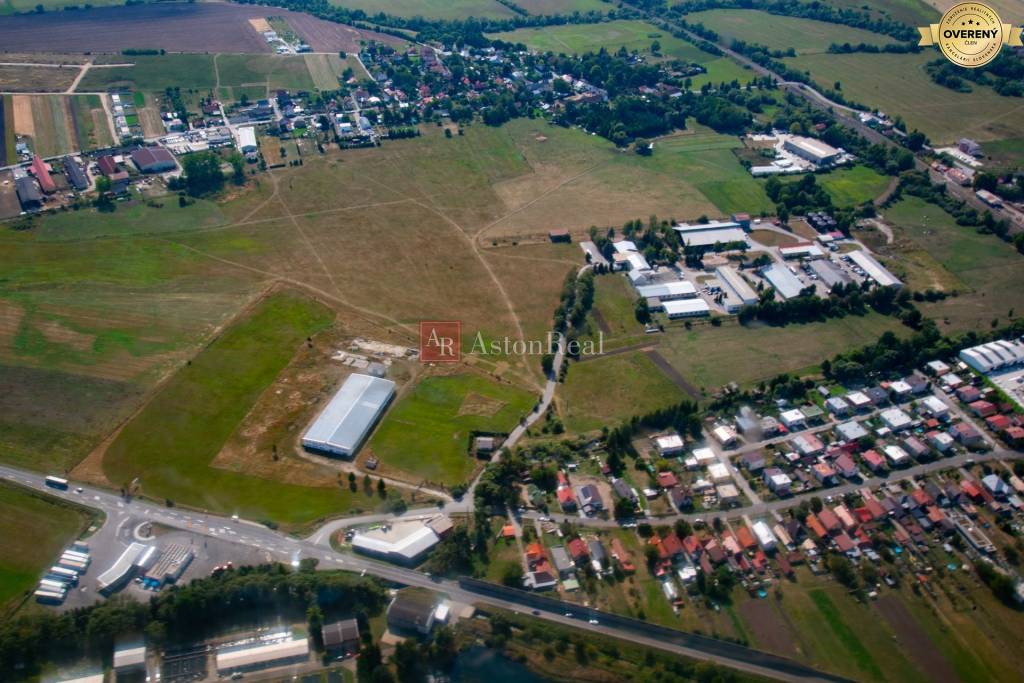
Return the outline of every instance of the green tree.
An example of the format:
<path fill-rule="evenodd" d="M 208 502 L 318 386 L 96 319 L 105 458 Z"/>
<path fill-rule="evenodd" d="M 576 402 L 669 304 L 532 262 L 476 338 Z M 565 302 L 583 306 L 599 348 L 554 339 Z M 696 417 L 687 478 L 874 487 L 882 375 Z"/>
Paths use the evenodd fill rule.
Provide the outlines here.
<path fill-rule="evenodd" d="M 204 196 L 218 191 L 223 187 L 224 177 L 220 169 L 220 158 L 213 152 L 201 152 L 185 156 L 182 160 L 185 188 L 190 196 Z"/>

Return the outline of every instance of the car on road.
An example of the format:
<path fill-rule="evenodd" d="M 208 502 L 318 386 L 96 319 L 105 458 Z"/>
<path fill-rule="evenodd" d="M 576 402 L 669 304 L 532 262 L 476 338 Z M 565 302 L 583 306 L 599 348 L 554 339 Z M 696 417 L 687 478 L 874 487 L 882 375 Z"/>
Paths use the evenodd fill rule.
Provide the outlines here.
<path fill-rule="evenodd" d="M 599 623 L 600 622 L 596 619 L 589 619 L 588 622 L 589 624 L 594 625 L 598 625 Z"/>
<path fill-rule="evenodd" d="M 83 490 L 85 490 L 81 487 L 76 487 L 75 489 L 75 493 L 79 494 L 83 493 Z"/>
<path fill-rule="evenodd" d="M 531 614 L 535 616 L 539 616 L 540 615 L 540 611 L 535 609 L 531 611 Z"/>

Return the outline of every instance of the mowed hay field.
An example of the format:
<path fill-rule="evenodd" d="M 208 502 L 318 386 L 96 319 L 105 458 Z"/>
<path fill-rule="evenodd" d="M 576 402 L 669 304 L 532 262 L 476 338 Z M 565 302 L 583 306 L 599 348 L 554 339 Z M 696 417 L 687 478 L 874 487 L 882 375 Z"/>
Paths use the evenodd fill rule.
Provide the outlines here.
<path fill-rule="evenodd" d="M 964 136 L 981 141 L 1020 137 L 1024 134 L 1024 101 L 1018 98 L 1000 96 L 989 87 L 972 85 L 972 93 L 959 93 L 934 83 L 925 71 L 925 64 L 939 56 L 937 52 L 926 50 L 918 54 L 858 54 L 844 55 L 826 54 L 802 56 L 785 61 L 792 67 L 809 72 L 816 82 L 823 84 L 841 83 L 845 96 L 864 105 L 881 109 L 891 115 L 901 115 L 906 122 L 908 130 L 917 128 L 929 136 L 933 145 L 949 144 Z"/>
<path fill-rule="evenodd" d="M 394 473 L 415 483 L 426 482 L 448 486 L 466 482 L 481 463 L 471 454 L 470 443 L 472 432 L 509 433 L 532 409 L 539 395 L 508 385 L 497 384 L 485 377 L 469 373 L 443 376 L 430 376 L 422 379 L 391 408 L 370 440 L 367 452 L 380 458 L 379 471 L 384 474 Z"/>
<path fill-rule="evenodd" d="M 694 24 L 699 23 L 719 33 L 726 45 L 735 40 L 761 44 L 773 49 L 784 50 L 794 48 L 799 55 L 825 52 L 832 43 L 865 43 L 875 45 L 883 45 L 894 41 L 886 36 L 846 26 L 802 18 L 779 16 L 756 10 L 741 10 L 719 9 L 692 13 L 687 16 L 687 21 Z"/>
<path fill-rule="evenodd" d="M 296 486 L 210 467 L 211 462 L 260 396 L 292 358 L 305 339 L 330 326 L 335 316 L 331 310 L 298 293 L 282 290 L 259 302 L 195 357 L 187 367 L 181 368 L 119 433 L 104 453 L 103 468 L 108 480 L 119 485 L 140 477 L 143 492 L 151 497 L 223 512 L 237 513 L 252 519 L 272 519 L 294 524 L 352 508 L 354 498 L 349 490 L 329 481 L 322 487 Z"/>
<path fill-rule="evenodd" d="M 66 544 L 75 539 L 84 529 L 89 519 L 89 515 L 69 505 L 16 486 L 0 482 L 0 536 L 4 544 L 4 551 L 0 556 L 0 615 L 4 615 L 17 604 L 21 596 L 33 591 L 38 580 Z"/>
<path fill-rule="evenodd" d="M 419 16 L 429 19 L 452 20 L 463 20 L 469 17 L 475 17 L 485 19 L 510 19 L 516 16 L 512 10 L 495 0 L 330 0 L 330 4 L 345 8 L 362 10 L 371 16 L 380 12 L 401 17 L 412 17 Z"/>
<path fill-rule="evenodd" d="M 307 68 L 315 88 L 322 90 L 336 90 L 339 85 L 339 77 L 348 64 L 335 54 L 308 54 L 304 56 Z"/>
<path fill-rule="evenodd" d="M 718 216 L 740 211 L 755 213 L 772 208 L 761 183 L 744 170 L 732 150 L 742 145 L 735 137 L 720 135 L 691 123 L 695 129 L 655 142 L 655 153 L 650 157 L 622 153 L 606 141 L 574 129 L 564 129 L 536 121 L 517 120 L 501 128 L 532 171 L 499 183 L 494 188 L 512 212 L 486 227 L 485 238 L 519 235 L 544 235 L 552 228 L 566 228 L 582 234 L 591 226 L 620 226 L 626 221 L 655 214 L 663 218 L 694 219 L 701 215 Z"/>
<path fill-rule="evenodd" d="M 571 54 L 581 54 L 598 51 L 603 48 L 609 51 L 617 51 L 620 47 L 650 55 L 651 44 L 656 41 L 661 44 L 661 52 L 665 57 L 700 62 L 711 60 L 713 56 L 700 50 L 695 45 L 673 36 L 651 24 L 636 20 L 616 20 L 593 24 L 570 24 L 521 29 L 507 32 L 488 34 L 489 38 L 515 43 L 522 43 L 532 50 Z"/>

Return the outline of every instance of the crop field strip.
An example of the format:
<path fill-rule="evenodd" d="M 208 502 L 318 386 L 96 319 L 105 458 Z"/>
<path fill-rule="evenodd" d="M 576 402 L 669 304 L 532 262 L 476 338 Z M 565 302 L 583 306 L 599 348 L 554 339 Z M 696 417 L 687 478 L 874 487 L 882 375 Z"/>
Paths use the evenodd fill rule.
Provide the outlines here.
<path fill-rule="evenodd" d="M 512 10 L 495 0 L 330 0 L 331 4 L 345 8 L 362 10 L 371 16 L 379 12 L 401 17 L 410 17 L 421 16 L 428 19 L 447 20 L 463 20 L 469 17 L 475 17 L 483 19 L 509 19 L 516 16 Z"/>

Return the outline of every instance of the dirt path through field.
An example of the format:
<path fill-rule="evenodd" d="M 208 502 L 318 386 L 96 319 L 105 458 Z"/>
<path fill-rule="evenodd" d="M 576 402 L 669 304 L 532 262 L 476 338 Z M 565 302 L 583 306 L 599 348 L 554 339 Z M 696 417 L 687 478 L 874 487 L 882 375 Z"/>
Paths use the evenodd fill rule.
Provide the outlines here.
<path fill-rule="evenodd" d="M 690 383 L 656 350 L 649 350 L 645 352 L 649 359 L 661 370 L 663 374 L 694 400 L 700 400 L 701 396 L 699 390 Z"/>
<path fill-rule="evenodd" d="M 92 60 L 91 60 L 82 65 L 78 74 L 64 93 L 68 94 L 74 93 L 83 78 L 92 66 Z"/>
<path fill-rule="evenodd" d="M 13 95 L 12 100 L 14 115 L 14 120 L 13 125 L 16 134 L 33 138 L 35 138 L 35 130 L 32 107 L 31 97 L 23 95 Z"/>

